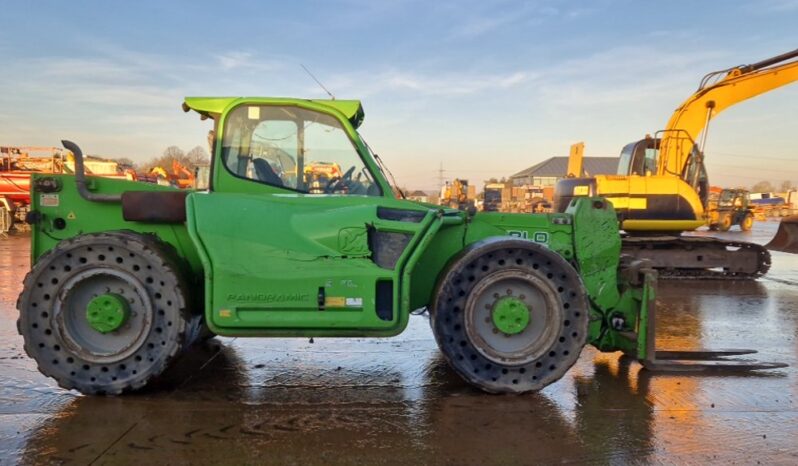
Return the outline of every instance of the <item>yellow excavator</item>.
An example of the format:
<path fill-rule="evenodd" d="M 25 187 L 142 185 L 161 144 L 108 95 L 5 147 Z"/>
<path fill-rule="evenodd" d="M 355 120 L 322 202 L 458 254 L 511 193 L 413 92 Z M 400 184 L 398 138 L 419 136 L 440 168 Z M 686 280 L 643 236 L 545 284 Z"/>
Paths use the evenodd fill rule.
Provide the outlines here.
<path fill-rule="evenodd" d="M 562 213 L 574 197 L 599 195 L 608 199 L 615 206 L 624 233 L 623 253 L 637 258 L 650 260 L 661 275 L 676 278 L 756 278 L 765 274 L 770 266 L 770 254 L 765 247 L 751 243 L 736 241 L 726 241 L 714 238 L 682 236 L 682 232 L 694 230 L 707 224 L 706 210 L 709 193 L 709 184 L 704 162 L 704 150 L 710 121 L 724 110 L 738 103 L 786 85 L 798 80 L 798 49 L 749 65 L 743 65 L 707 74 L 701 81 L 698 89 L 674 111 L 664 130 L 627 145 L 621 151 L 617 175 L 603 175 L 587 178 L 565 178 L 557 184 L 555 192 L 555 210 Z M 784 232 L 782 236 L 789 238 L 798 236 Z"/>

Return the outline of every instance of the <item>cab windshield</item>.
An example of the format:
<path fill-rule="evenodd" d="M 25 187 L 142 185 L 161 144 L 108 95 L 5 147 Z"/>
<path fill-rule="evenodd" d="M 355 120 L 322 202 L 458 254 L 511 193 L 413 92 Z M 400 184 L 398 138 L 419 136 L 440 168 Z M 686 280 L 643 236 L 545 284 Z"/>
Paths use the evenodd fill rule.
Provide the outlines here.
<path fill-rule="evenodd" d="M 617 175 L 637 175 L 644 176 L 648 174 L 655 174 L 657 171 L 657 159 L 659 152 L 655 145 L 660 141 L 648 138 L 627 145 L 623 148 L 620 156 Z"/>
<path fill-rule="evenodd" d="M 222 154 L 225 167 L 235 176 L 251 181 L 310 194 L 348 194 L 378 196 L 382 192 L 339 120 L 328 114 L 292 106 L 258 105 L 243 105 L 232 111 L 226 119 Z"/>

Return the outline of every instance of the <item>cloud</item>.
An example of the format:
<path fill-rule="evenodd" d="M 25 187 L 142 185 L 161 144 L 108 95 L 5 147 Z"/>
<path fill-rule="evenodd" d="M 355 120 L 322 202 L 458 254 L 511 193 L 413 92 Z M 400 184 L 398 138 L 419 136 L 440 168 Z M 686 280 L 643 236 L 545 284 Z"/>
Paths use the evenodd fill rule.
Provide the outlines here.
<path fill-rule="evenodd" d="M 488 74 L 463 72 L 433 73 L 425 73 L 402 70 L 389 69 L 375 74 L 364 71 L 335 76 L 330 82 L 330 88 L 334 91 L 364 97 L 389 93 L 394 94 L 407 92 L 421 96 L 446 96 L 469 95 L 516 87 L 534 78 L 532 74 L 521 71 Z"/>
<path fill-rule="evenodd" d="M 29 145 L 54 145 L 64 134 L 79 140 L 93 153 L 114 154 L 133 158 L 157 154 L 167 145 L 174 144 L 189 147 L 204 143 L 209 124 L 197 124 L 193 118 L 181 118 L 180 103 L 185 95 L 261 95 L 266 88 L 275 95 L 300 95 L 301 86 L 297 78 L 302 72 L 298 65 L 293 73 L 262 73 L 283 67 L 282 57 L 264 57 L 246 50 L 239 50 L 184 56 L 139 52 L 116 46 L 108 42 L 94 42 L 84 47 L 81 55 L 7 57 L 4 65 L 14 73 L 0 73 L 0 111 L 14 117 L 1 120 L 0 143 Z"/>
<path fill-rule="evenodd" d="M 590 15 L 597 11 L 596 6 L 586 7 L 566 7 L 558 2 L 550 0 L 535 0 L 522 2 L 502 0 L 483 0 L 465 4 L 458 2 L 448 5 L 447 9 L 454 25 L 449 33 L 449 39 L 476 38 L 506 28 L 514 27 L 521 22 L 526 25 L 543 23 L 546 19 L 556 18 L 563 20 L 572 20 Z"/>
<path fill-rule="evenodd" d="M 237 69 L 247 69 L 263 71 L 272 71 L 280 68 L 281 64 L 275 61 L 267 61 L 259 59 L 254 53 L 246 51 L 231 51 L 215 55 L 214 57 L 222 71 L 229 71 Z"/>
<path fill-rule="evenodd" d="M 615 106 L 644 103 L 662 97 L 672 100 L 687 96 L 680 96 L 677 90 L 687 88 L 693 83 L 696 88 L 702 74 L 716 67 L 727 66 L 728 53 L 715 50 L 700 50 L 688 52 L 681 50 L 669 51 L 653 46 L 621 46 L 601 51 L 576 59 L 567 60 L 546 69 L 537 70 L 540 75 L 538 91 L 543 100 L 554 106 L 567 109 L 601 106 Z"/>
<path fill-rule="evenodd" d="M 480 16 L 468 18 L 452 30 L 450 38 L 471 38 L 483 35 L 516 21 L 520 20 L 520 15 L 513 13 L 490 16 Z"/>
<path fill-rule="evenodd" d="M 118 108 L 122 112 L 129 108 L 148 108 L 156 112 L 160 109 L 175 107 L 182 97 L 196 89 L 203 93 L 210 87 L 217 88 L 240 89 L 255 81 L 262 85 L 260 76 L 257 80 L 240 71 L 254 71 L 275 70 L 283 66 L 278 60 L 267 60 L 247 51 L 232 51 L 188 58 L 178 58 L 156 54 L 142 54 L 105 43 L 97 46 L 84 57 L 43 56 L 30 58 L 9 58 L 6 64 L 16 72 L 0 74 L 0 88 L 13 91 L 0 94 L 0 104 L 13 106 L 46 105 L 55 110 L 60 107 L 101 106 L 105 112 L 109 106 Z M 229 84 L 235 76 L 235 85 Z M 23 81 L 18 76 L 27 76 Z M 210 67 L 214 73 L 207 73 Z"/>
<path fill-rule="evenodd" d="M 128 107 L 156 107 L 165 104 L 172 95 L 168 85 L 150 76 L 156 69 L 143 69 L 129 63 L 101 58 L 84 59 L 72 58 L 39 58 L 18 60 L 13 66 L 19 75 L 0 77 L 0 85 L 6 89 L 14 89 L 14 93 L 5 95 L 1 100 L 8 100 L 18 102 L 35 99 L 39 103 L 46 102 L 50 105 L 65 104 L 76 106 L 85 104 L 116 105 Z M 28 76 L 26 80 L 18 80 L 15 76 Z"/>
<path fill-rule="evenodd" d="M 772 12 L 782 12 L 798 10 L 798 0 L 766 0 L 763 2 L 757 2 L 745 5 L 750 9 L 755 9 L 759 11 Z"/>
<path fill-rule="evenodd" d="M 598 8 L 578 7 L 566 11 L 564 16 L 569 19 L 576 19 L 588 16 L 595 14 L 598 10 Z"/>
<path fill-rule="evenodd" d="M 224 70 L 229 70 L 247 65 L 251 60 L 252 54 L 248 52 L 233 51 L 216 56 L 219 66 Z"/>

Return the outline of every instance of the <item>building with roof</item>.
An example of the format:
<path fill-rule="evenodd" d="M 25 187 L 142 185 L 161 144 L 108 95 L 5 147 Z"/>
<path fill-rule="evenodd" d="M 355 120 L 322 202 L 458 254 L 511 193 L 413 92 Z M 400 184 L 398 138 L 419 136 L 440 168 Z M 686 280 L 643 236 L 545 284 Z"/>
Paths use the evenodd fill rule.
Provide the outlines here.
<path fill-rule="evenodd" d="M 534 185 L 543 187 L 550 186 L 554 186 L 558 180 L 565 177 L 567 173 L 568 160 L 568 156 L 560 156 L 556 157 L 552 157 L 517 173 L 509 177 L 514 186 Z M 583 157 L 583 176 L 605 175 L 610 174 L 616 174 L 618 165 L 618 157 Z"/>
<path fill-rule="evenodd" d="M 426 203 L 432 203 L 433 200 L 429 194 L 420 190 L 416 190 L 406 194 L 407 199 L 414 201 Z"/>

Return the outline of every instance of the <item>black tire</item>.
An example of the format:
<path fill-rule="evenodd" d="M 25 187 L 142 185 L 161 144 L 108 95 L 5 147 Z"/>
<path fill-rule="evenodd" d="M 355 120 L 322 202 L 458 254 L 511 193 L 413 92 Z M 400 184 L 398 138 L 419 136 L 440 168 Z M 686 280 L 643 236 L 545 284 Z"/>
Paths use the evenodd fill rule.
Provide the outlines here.
<path fill-rule="evenodd" d="M 187 283 L 176 260 L 167 245 L 153 236 L 126 232 L 109 232 L 83 235 L 64 241 L 40 258 L 25 279 L 24 288 L 17 302 L 19 312 L 18 329 L 25 342 L 24 347 L 28 355 L 36 360 L 40 371 L 58 382 L 59 386 L 89 394 L 113 395 L 142 388 L 153 378 L 162 373 L 179 352 L 190 344 L 199 333 L 200 316 L 192 316 L 188 310 L 186 293 Z M 92 329 L 85 314 L 88 300 L 97 295 L 111 292 L 129 302 L 129 316 L 121 327 L 109 333 L 101 333 Z"/>
<path fill-rule="evenodd" d="M 749 213 L 745 215 L 740 224 L 741 231 L 750 231 L 752 228 L 754 220 L 753 215 Z"/>
<path fill-rule="evenodd" d="M 530 241 L 500 238 L 493 238 L 476 243 L 468 248 L 453 261 L 439 280 L 431 311 L 431 323 L 436 340 L 448 362 L 460 376 L 474 386 L 491 393 L 520 393 L 539 390 L 561 378 L 578 359 L 587 337 L 589 310 L 586 291 L 576 270 L 557 253 Z M 495 288 L 505 290 L 508 296 L 517 296 L 527 303 L 530 314 L 538 312 L 530 321 L 544 321 L 543 325 L 529 325 L 520 333 L 509 335 L 489 329 L 499 299 L 505 296 L 492 292 Z M 518 351 L 501 351 L 500 345 L 520 347 Z M 527 289 L 531 297 L 512 291 Z M 496 299 L 492 305 L 488 303 L 492 296 Z M 527 302 L 537 300 L 536 306 Z"/>
<path fill-rule="evenodd" d="M 728 232 L 732 225 L 732 222 L 731 215 L 725 214 L 720 216 L 719 221 L 719 230 L 723 232 Z"/>

